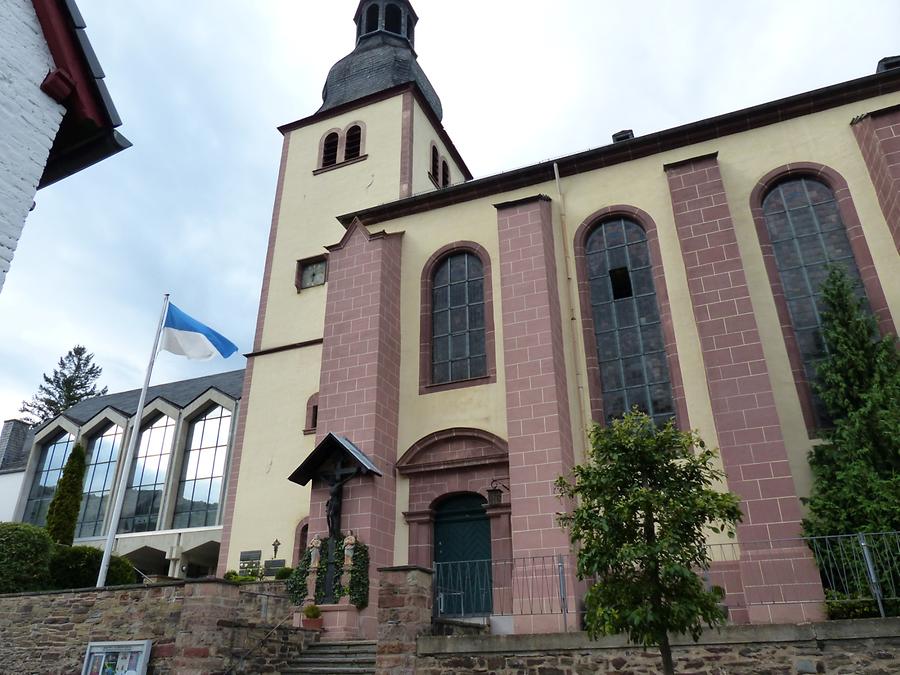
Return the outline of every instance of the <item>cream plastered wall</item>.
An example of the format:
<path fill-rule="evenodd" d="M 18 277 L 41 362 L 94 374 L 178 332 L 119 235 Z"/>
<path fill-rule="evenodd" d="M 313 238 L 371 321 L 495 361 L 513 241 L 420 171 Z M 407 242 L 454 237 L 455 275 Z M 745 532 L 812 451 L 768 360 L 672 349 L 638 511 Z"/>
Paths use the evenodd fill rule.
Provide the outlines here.
<path fill-rule="evenodd" d="M 566 207 L 569 252 L 572 256 L 575 231 L 590 215 L 607 206 L 626 203 L 648 212 L 657 227 L 690 423 L 710 445 L 718 445 L 698 334 L 664 168 L 669 163 L 717 152 L 762 340 L 795 483 L 801 497 L 809 494 L 810 476 L 806 458 L 811 445 L 803 420 L 749 205 L 750 194 L 760 178 L 774 168 L 791 162 L 808 161 L 823 163 L 838 171 L 848 182 L 893 316 L 900 312 L 900 262 L 861 155 L 849 125 L 854 116 L 899 102 L 900 96 L 890 95 L 563 179 L 561 185 Z M 577 321 L 565 321 L 568 307 L 558 194 L 554 183 L 546 183 L 378 225 L 377 229 L 405 231 L 403 283 L 403 382 L 401 396 L 401 452 L 424 433 L 459 424 L 476 427 L 479 421 L 462 410 L 478 410 L 478 387 L 421 397 L 417 395 L 418 370 L 418 292 L 422 265 L 431 251 L 450 241 L 466 238 L 496 247 L 496 214 L 493 204 L 542 193 L 554 199 L 554 223 L 557 228 L 557 262 L 566 339 L 573 428 L 577 448 L 577 406 L 580 401 L 586 419 L 590 419 L 586 393 L 573 395 L 573 367 L 585 375 L 585 348 L 580 329 L 581 313 L 577 300 L 573 311 Z M 492 254 L 498 374 L 498 406 L 503 404 L 501 311 L 496 253 L 488 246 Z M 398 485 L 398 527 L 396 553 L 398 562 L 406 561 L 407 531 L 401 515 L 408 504 L 408 488 L 402 480 Z M 445 228 L 454 228 L 453 236 L 439 234 Z M 430 406 L 427 398 L 446 395 Z M 506 436 L 504 423 L 498 435 Z"/>
<path fill-rule="evenodd" d="M 755 132 L 751 142 L 767 149 L 765 156 L 748 151 L 749 133 L 727 138 L 719 146 L 719 161 L 745 267 L 753 304 L 758 320 L 765 353 L 797 490 L 801 496 L 809 496 L 812 481 L 806 457 L 812 444 L 805 426 L 755 227 L 750 210 L 750 194 L 760 179 L 770 171 L 789 162 L 806 161 L 823 164 L 837 171 L 846 179 L 893 318 L 900 317 L 900 259 L 881 209 L 869 174 L 850 125 L 851 120 L 858 115 L 900 102 L 900 95 L 892 94 L 777 124 Z"/>
<path fill-rule="evenodd" d="M 321 337 L 324 318 L 324 293 L 297 292 L 294 284 L 297 260 L 325 253 L 325 246 L 339 242 L 345 230 L 336 219 L 338 215 L 396 200 L 399 192 L 402 97 L 397 96 L 289 132 L 287 158 L 268 297 L 268 305 L 261 346 L 265 349 Z M 332 129 L 343 129 L 357 120 L 366 125 L 364 152 L 368 159 L 313 175 L 317 166 L 320 140 Z"/>
<path fill-rule="evenodd" d="M 586 389 L 586 366 L 579 305 L 572 311 L 568 296 L 563 240 L 556 183 L 549 182 L 373 226 L 371 230 L 404 231 L 402 289 L 403 293 L 400 438 L 398 456 L 417 440 L 430 432 L 455 426 L 480 427 L 507 438 L 497 222 L 496 204 L 546 193 L 553 201 L 556 263 L 561 304 L 571 420 L 576 462 L 582 460 L 586 437 L 585 430 L 591 419 L 588 395 L 576 389 L 576 369 Z M 433 252 L 448 243 L 461 240 L 476 241 L 487 249 L 492 259 L 492 286 L 494 295 L 496 383 L 420 396 L 418 392 L 420 285 L 422 269 Z M 567 212 L 568 254 L 574 256 L 574 238 L 577 228 L 591 213 L 611 204 L 634 204 L 649 212 L 659 227 L 664 270 L 666 275 L 691 424 L 711 445 L 717 442 L 696 327 L 662 163 L 655 157 L 564 179 L 561 184 Z M 398 476 L 397 530 L 395 544 L 395 564 L 404 564 L 408 559 L 408 528 L 401 514 L 409 505 L 408 481 Z"/>
<path fill-rule="evenodd" d="M 412 176 L 412 194 L 414 195 L 435 190 L 435 186 L 429 177 L 431 158 L 431 143 L 435 144 L 440 154 L 449 163 L 451 176 L 451 183 L 455 185 L 464 181 L 465 177 L 423 109 L 414 97 L 413 102 L 413 153 Z"/>
<path fill-rule="evenodd" d="M 335 217 L 341 214 L 395 200 L 399 191 L 402 108 L 401 95 L 289 131 L 280 208 L 276 214 L 277 224 L 261 350 L 322 338 L 327 285 L 304 289 L 299 294 L 294 285 L 297 260 L 325 253 L 325 246 L 339 242 L 345 231 Z M 229 568 L 236 568 L 241 550 L 267 550 L 275 538 L 282 542 L 284 557 L 290 558 L 297 522 L 309 513 L 309 488 L 287 482 L 287 477 L 314 448 L 314 435 L 304 436 L 307 400 L 318 391 L 322 349 L 318 346 L 256 356 L 250 391 L 228 560 Z M 364 160 L 315 175 L 321 139 L 332 129 L 344 129 L 355 122 L 365 123 Z"/>
<path fill-rule="evenodd" d="M 252 387 L 248 403 L 246 425 L 227 562 L 228 569 L 238 569 L 240 551 L 261 549 L 266 557 L 270 556 L 271 544 L 276 538 L 283 544 L 278 555 L 291 563 L 296 526 L 309 512 L 309 488 L 290 483 L 287 479 L 314 447 L 315 435 L 303 435 L 306 419 L 306 402 L 318 390 L 321 359 L 321 346 L 313 346 L 254 358 Z"/>

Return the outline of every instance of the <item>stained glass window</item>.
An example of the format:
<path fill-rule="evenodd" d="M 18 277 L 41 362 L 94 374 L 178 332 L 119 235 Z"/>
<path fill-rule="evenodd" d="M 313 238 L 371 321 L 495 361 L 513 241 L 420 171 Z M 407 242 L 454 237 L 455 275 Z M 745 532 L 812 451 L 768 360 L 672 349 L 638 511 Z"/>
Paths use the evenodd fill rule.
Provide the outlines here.
<path fill-rule="evenodd" d="M 835 264 L 842 266 L 850 277 L 855 279 L 860 296 L 865 297 L 858 269 L 833 192 L 823 182 L 807 177 L 799 177 L 781 182 L 768 192 L 763 202 L 763 212 L 786 302 L 802 360 L 805 375 L 810 382 L 815 380 L 817 364 L 825 357 L 826 351 L 821 332 L 821 315 L 823 308 L 821 286 L 828 274 L 829 266 Z M 813 393 L 813 402 L 818 425 L 827 423 L 827 415 L 821 402 Z"/>
<path fill-rule="evenodd" d="M 634 406 L 649 414 L 658 425 L 674 417 L 675 411 L 661 322 L 653 281 L 653 274 L 645 232 L 637 223 L 622 217 L 602 223 L 590 233 L 586 243 L 586 257 L 604 413 L 607 421 L 622 414 Z"/>
<path fill-rule="evenodd" d="M 440 384 L 487 376 L 484 288 L 485 282 L 482 263 L 478 256 L 468 252 L 460 252 L 448 256 L 439 263 L 432 278 L 432 384 Z"/>

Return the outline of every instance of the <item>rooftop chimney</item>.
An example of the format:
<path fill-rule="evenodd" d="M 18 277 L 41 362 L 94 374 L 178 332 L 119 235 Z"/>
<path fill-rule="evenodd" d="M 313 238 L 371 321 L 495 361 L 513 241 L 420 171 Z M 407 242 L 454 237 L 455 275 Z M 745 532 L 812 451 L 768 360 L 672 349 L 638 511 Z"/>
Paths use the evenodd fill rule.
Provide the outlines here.
<path fill-rule="evenodd" d="M 22 420 L 15 419 L 4 422 L 0 436 L 0 469 L 7 468 L 17 468 L 30 448 L 25 447 L 30 434 L 30 426 Z"/>
<path fill-rule="evenodd" d="M 617 143 L 633 139 L 634 135 L 633 130 L 629 129 L 626 129 L 613 134 L 612 137 L 613 143 Z"/>
<path fill-rule="evenodd" d="M 876 73 L 882 73 L 891 70 L 900 68 L 900 54 L 895 56 L 893 56 L 882 58 L 878 63 Z"/>

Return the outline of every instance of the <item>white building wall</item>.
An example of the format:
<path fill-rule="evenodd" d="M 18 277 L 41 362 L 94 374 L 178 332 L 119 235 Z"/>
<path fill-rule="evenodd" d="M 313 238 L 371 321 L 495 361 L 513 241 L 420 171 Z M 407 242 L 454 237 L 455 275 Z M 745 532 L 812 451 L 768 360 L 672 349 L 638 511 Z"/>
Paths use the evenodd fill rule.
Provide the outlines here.
<path fill-rule="evenodd" d="M 0 522 L 9 522 L 14 520 L 14 515 L 25 472 L 19 471 L 17 472 L 0 474 Z"/>
<path fill-rule="evenodd" d="M 0 292 L 2 287 L 52 145 L 65 111 L 63 107 L 40 90 L 40 85 L 54 65 L 31 0 L 1 0 L 0 5 Z"/>

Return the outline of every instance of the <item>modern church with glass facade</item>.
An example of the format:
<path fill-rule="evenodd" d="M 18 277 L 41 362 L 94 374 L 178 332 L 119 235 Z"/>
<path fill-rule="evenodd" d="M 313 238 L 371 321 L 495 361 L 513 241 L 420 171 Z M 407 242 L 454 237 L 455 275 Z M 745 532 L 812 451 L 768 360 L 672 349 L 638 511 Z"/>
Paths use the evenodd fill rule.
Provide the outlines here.
<path fill-rule="evenodd" d="M 140 428 L 141 435 L 129 474 L 114 552 L 129 557 L 144 574 L 176 577 L 203 576 L 214 572 L 219 555 L 224 482 L 227 478 L 233 434 L 232 421 L 239 409 L 243 370 L 151 387 Z M 79 442 L 85 448 L 87 462 L 82 503 L 75 530 L 76 543 L 102 547 L 110 525 L 109 521 L 122 466 L 121 458 L 129 435 L 137 425 L 134 418 L 139 394 L 138 390 L 94 398 L 77 404 L 36 430 L 27 460 L 15 520 L 44 526 L 48 509 L 65 464 L 74 445 Z"/>

